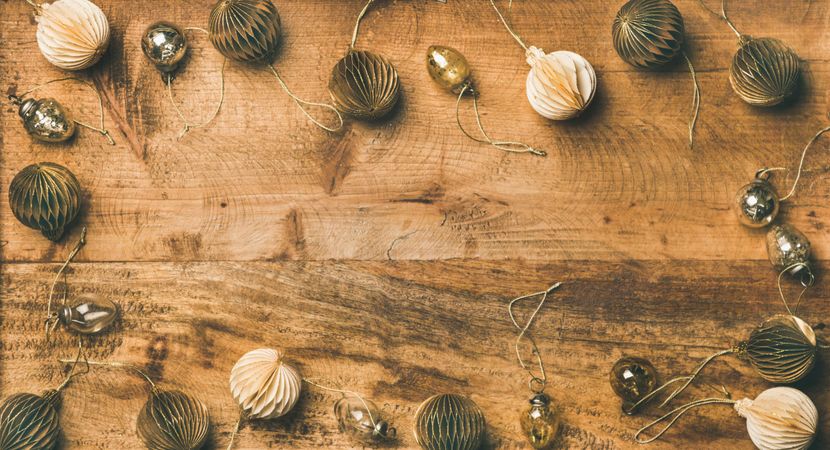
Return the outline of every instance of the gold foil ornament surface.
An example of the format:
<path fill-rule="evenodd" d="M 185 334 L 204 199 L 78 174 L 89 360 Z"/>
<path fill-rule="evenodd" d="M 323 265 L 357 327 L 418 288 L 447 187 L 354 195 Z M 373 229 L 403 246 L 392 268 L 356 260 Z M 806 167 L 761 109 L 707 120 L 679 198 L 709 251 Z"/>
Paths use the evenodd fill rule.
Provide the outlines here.
<path fill-rule="evenodd" d="M 193 450 L 201 448 L 207 440 L 210 423 L 209 413 L 205 405 L 197 399 L 180 391 L 165 391 L 154 388 L 139 415 L 137 421 L 138 432 L 148 449 L 157 450 Z"/>
<path fill-rule="evenodd" d="M 482 411 L 473 401 L 466 397 L 453 394 L 440 394 L 429 398 L 420 405 L 415 415 L 415 427 L 414 432 L 417 443 L 425 450 L 477 450 L 483 442 L 486 432 L 486 424 Z"/>
<path fill-rule="evenodd" d="M 334 104 L 338 110 L 360 120 L 377 120 L 389 114 L 398 102 L 400 95 L 400 80 L 396 69 L 387 59 L 380 55 L 367 51 L 350 50 L 333 68 L 328 88 Z"/>
<path fill-rule="evenodd" d="M 280 40 L 282 27 L 279 13 L 274 4 L 269 0 L 219 0 L 214 6 L 209 19 L 209 39 L 217 50 L 226 57 L 237 61 L 248 62 L 261 61 L 270 62 L 278 47 Z"/>
<path fill-rule="evenodd" d="M 48 390 L 43 396 L 27 393 L 20 393 L 12 395 L 3 401 L 0 405 L 0 449 L 7 450 L 50 450 L 56 448 L 61 431 L 58 414 L 55 408 L 55 403 L 57 392 Z"/>
<path fill-rule="evenodd" d="M 753 38 L 742 35 L 740 48 L 733 57 L 729 78 L 732 88 L 740 98 L 751 105 L 764 107 L 777 105 L 793 96 L 798 86 L 801 70 L 800 60 L 795 51 L 781 41 L 773 38 Z"/>
<path fill-rule="evenodd" d="M 65 230 L 76 218 L 80 210 L 82 194 L 80 184 L 72 172 L 67 168 L 48 161 L 28 166 L 19 172 L 13 179 L 9 187 L 9 202 L 12 212 L 20 222 L 30 228 L 40 230 L 45 237 L 52 241 L 58 241 L 63 235 Z"/>
<path fill-rule="evenodd" d="M 652 69 L 666 65 L 673 60 L 680 53 L 684 40 L 684 25 L 682 17 L 676 6 L 670 0 L 630 0 L 619 10 L 612 26 L 612 35 L 614 48 L 620 57 L 628 63 L 636 67 L 646 69 Z"/>

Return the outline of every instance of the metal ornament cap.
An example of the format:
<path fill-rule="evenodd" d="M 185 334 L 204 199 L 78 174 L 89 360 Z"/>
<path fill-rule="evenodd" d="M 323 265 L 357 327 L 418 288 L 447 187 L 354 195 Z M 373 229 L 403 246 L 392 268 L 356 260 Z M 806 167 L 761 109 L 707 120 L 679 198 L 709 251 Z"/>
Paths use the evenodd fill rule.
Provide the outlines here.
<path fill-rule="evenodd" d="M 780 384 L 792 384 L 802 379 L 811 371 L 815 364 L 817 348 L 817 342 L 814 330 L 800 318 L 790 315 L 775 315 L 767 320 L 752 332 L 745 345 L 744 354 L 749 361 L 759 374 L 767 381 Z"/>
<path fill-rule="evenodd" d="M 55 408 L 56 395 L 47 395 L 41 396 L 28 393 L 20 393 L 9 396 L 0 406 L 0 449 L 50 450 L 56 447 L 59 439 L 60 431 L 59 417 Z"/>
<path fill-rule="evenodd" d="M 146 29 L 142 37 L 141 42 L 142 51 L 149 61 L 153 64 L 163 73 L 169 73 L 174 71 L 185 56 L 187 51 L 188 45 L 186 37 L 180 28 L 168 22 L 161 21 L 152 24 Z"/>
<path fill-rule="evenodd" d="M 668 64 L 680 53 L 684 40 L 684 24 L 681 14 L 675 5 L 670 0 L 630 0 L 618 11 L 612 26 L 612 35 L 614 48 L 620 57 L 626 62 L 636 67 L 644 69 L 653 69 Z"/>
<path fill-rule="evenodd" d="M 147 448 L 155 450 L 193 450 L 201 448 L 207 440 L 210 423 L 209 413 L 205 405 L 197 399 L 180 391 L 166 391 L 154 389 L 141 411 L 137 420 L 137 429 Z"/>
<path fill-rule="evenodd" d="M 752 38 L 744 35 L 741 40 L 741 46 L 734 56 L 731 64 L 729 80 L 732 87 L 736 94 L 747 103 L 754 106 L 767 107 L 777 105 L 790 98 L 795 92 L 798 86 L 801 70 L 800 60 L 795 51 L 778 39 L 770 38 Z"/>
<path fill-rule="evenodd" d="M 209 19 L 209 39 L 216 49 L 225 56 L 236 61 L 246 62 L 267 61 L 274 57 L 279 44 L 281 35 L 281 20 L 277 8 L 270 0 L 219 0 L 214 6 Z"/>
<path fill-rule="evenodd" d="M 486 425 L 483 413 L 477 405 L 470 399 L 461 395 L 449 394 L 440 394 L 429 398 L 421 404 L 415 414 L 415 422 L 414 433 L 417 443 L 425 450 L 477 450 L 483 443 L 486 432 Z"/>
<path fill-rule="evenodd" d="M 71 171 L 65 167 L 48 161 L 28 166 L 19 172 L 12 181 L 9 188 L 9 204 L 14 215 L 21 223 L 30 228 L 40 230 L 45 237 L 52 241 L 58 241 L 64 233 L 65 228 L 69 226 L 76 218 L 81 208 L 81 188 L 77 179 Z"/>
<path fill-rule="evenodd" d="M 347 55 L 334 66 L 328 88 L 335 107 L 341 112 L 349 115 L 359 120 L 377 120 L 389 114 L 398 102 L 400 95 L 400 83 L 398 73 L 394 66 L 384 57 L 367 51 L 349 51 Z"/>

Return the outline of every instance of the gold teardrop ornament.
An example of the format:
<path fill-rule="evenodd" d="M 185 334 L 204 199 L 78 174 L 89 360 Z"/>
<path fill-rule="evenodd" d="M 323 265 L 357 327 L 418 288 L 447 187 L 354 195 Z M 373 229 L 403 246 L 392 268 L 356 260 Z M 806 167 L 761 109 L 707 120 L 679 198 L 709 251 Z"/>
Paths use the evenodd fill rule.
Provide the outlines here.
<path fill-rule="evenodd" d="M 58 241 L 64 233 L 66 227 L 70 225 L 76 218 L 81 208 L 81 187 L 76 177 L 67 168 L 48 161 L 28 166 L 19 172 L 13 179 L 9 188 L 9 201 L 12 212 L 18 220 L 29 228 L 40 230 L 45 237 L 52 241 Z"/>
<path fill-rule="evenodd" d="M 377 120 L 389 114 L 398 102 L 400 95 L 400 83 L 397 71 L 393 65 L 384 57 L 367 51 L 351 51 L 334 66 L 329 84 L 329 91 L 335 106 L 341 112 L 347 114 L 359 120 Z"/>
<path fill-rule="evenodd" d="M 482 411 L 470 398 L 453 394 L 440 394 L 429 398 L 420 405 L 415 415 L 415 427 L 414 432 L 417 443 L 425 450 L 477 450 L 483 442 L 486 432 L 486 424 Z"/>
<path fill-rule="evenodd" d="M 458 95 L 466 86 L 471 92 L 471 80 L 472 70 L 467 60 L 463 54 L 456 50 L 450 47 L 437 45 L 429 46 L 426 59 L 427 69 L 429 74 L 433 80 L 443 88 Z"/>
<path fill-rule="evenodd" d="M 684 24 L 681 14 L 675 5 L 670 0 L 630 0 L 618 11 L 612 26 L 613 45 L 619 56 L 628 63 L 636 67 L 644 69 L 653 69 L 668 64 L 681 52 L 681 48 L 684 41 Z"/>
<path fill-rule="evenodd" d="M 59 418 L 56 409 L 57 391 L 47 391 L 43 396 L 27 393 L 18 393 L 7 398 L 0 406 L 0 449 L 9 450 L 50 450 L 55 448 L 59 439 L 60 431 Z"/>
<path fill-rule="evenodd" d="M 219 0 L 214 6 L 209 19 L 209 39 L 216 49 L 225 56 L 231 59 L 243 62 L 266 61 L 272 59 L 277 49 L 281 34 L 281 22 L 277 7 L 269 0 Z"/>
<path fill-rule="evenodd" d="M 751 105 L 765 107 L 777 105 L 792 97 L 798 86 L 801 71 L 799 58 L 795 51 L 781 41 L 773 38 L 753 38 L 746 36 L 741 37 L 741 46 L 734 56 L 731 64 L 729 80 L 735 93 L 743 100 Z"/>
<path fill-rule="evenodd" d="M 159 450 L 193 450 L 201 448 L 207 439 L 210 423 L 209 413 L 205 405 L 197 399 L 180 391 L 169 391 L 159 390 L 154 388 L 139 415 L 137 421 L 138 432 L 148 449 Z"/>
<path fill-rule="evenodd" d="M 789 315 L 777 315 L 768 319 L 752 332 L 747 342 L 741 346 L 742 352 L 759 374 L 767 381 L 780 384 L 792 384 L 804 378 L 815 365 L 817 346 L 816 335 L 812 328 L 800 318 Z"/>

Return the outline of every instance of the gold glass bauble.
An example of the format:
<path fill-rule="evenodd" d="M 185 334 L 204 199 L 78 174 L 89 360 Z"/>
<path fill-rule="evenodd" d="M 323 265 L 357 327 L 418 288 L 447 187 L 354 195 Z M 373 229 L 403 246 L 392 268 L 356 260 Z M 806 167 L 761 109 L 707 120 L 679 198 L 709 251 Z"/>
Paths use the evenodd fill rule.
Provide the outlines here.
<path fill-rule="evenodd" d="M 815 363 L 817 348 L 816 335 L 812 328 L 800 318 L 789 315 L 776 315 L 767 320 L 752 332 L 747 342 L 741 345 L 741 354 L 745 356 L 760 375 L 769 382 L 783 384 L 790 384 L 799 381 L 811 371 Z"/>
<path fill-rule="evenodd" d="M 735 209 L 740 222 L 744 225 L 753 228 L 760 228 L 769 225 L 777 216 L 780 206 L 779 196 L 777 190 L 766 179 L 757 177 L 752 182 L 740 188 L 736 195 L 735 204 Z"/>
<path fill-rule="evenodd" d="M 684 38 L 684 25 L 682 17 L 676 6 L 670 0 L 630 0 L 618 11 L 612 26 L 613 45 L 620 57 L 628 63 L 638 68 L 651 69 L 665 65 L 670 62 L 680 53 Z"/>
<path fill-rule="evenodd" d="M 391 63 L 383 57 L 367 51 L 349 51 L 350 52 L 334 66 L 329 84 L 329 91 L 335 106 L 341 112 L 360 120 L 373 120 L 381 118 L 389 114 L 398 102 L 400 95 L 400 84 L 397 71 Z"/>
<path fill-rule="evenodd" d="M 470 398 L 453 394 L 440 394 L 429 398 L 421 404 L 415 414 L 415 425 L 414 432 L 417 443 L 425 450 L 477 450 L 483 442 L 486 434 L 486 424 L 482 411 Z"/>
<path fill-rule="evenodd" d="M 779 104 L 792 96 L 797 88 L 800 76 L 800 60 L 795 51 L 779 40 L 771 38 L 751 38 L 744 35 L 739 49 L 734 56 L 731 64 L 729 80 L 735 93 L 746 102 L 755 106 L 773 106 Z"/>
<path fill-rule="evenodd" d="M 777 271 L 789 270 L 790 274 L 795 275 L 804 270 L 810 271 L 810 264 L 811 244 L 807 237 L 793 226 L 788 224 L 773 226 L 767 234 L 766 239 L 769 260 Z"/>
<path fill-rule="evenodd" d="M 162 73 L 169 73 L 174 71 L 185 56 L 187 51 L 187 39 L 181 29 L 171 23 L 165 22 L 156 22 L 148 27 L 145 31 L 142 37 L 141 42 L 142 51 L 149 61 L 157 67 Z"/>
<path fill-rule="evenodd" d="M 60 103 L 53 98 L 35 99 L 30 98 L 21 101 L 18 112 L 23 122 L 24 127 L 29 135 L 38 140 L 45 142 L 63 142 L 68 140 L 75 134 L 76 124 L 72 117 Z"/>
<path fill-rule="evenodd" d="M 191 396 L 179 391 L 166 391 L 153 389 L 148 400 L 142 409 L 137 420 L 137 430 L 148 449 L 157 450 L 193 450 L 201 448 L 207 439 L 210 422 L 208 410 L 202 402 Z"/>
<path fill-rule="evenodd" d="M 609 375 L 609 381 L 614 392 L 623 400 L 622 409 L 627 414 L 634 414 L 636 411 L 633 406 L 656 388 L 657 382 L 657 374 L 655 369 L 651 363 L 645 359 L 633 357 L 623 357 L 614 364 Z"/>
<path fill-rule="evenodd" d="M 0 449 L 7 450 L 50 450 L 56 447 L 59 439 L 60 431 L 59 417 L 56 410 L 57 392 L 48 390 L 43 396 L 27 393 L 14 394 L 6 399 L 0 406 Z"/>
<path fill-rule="evenodd" d="M 76 219 L 81 207 L 81 188 L 79 182 L 69 169 L 54 163 L 44 162 L 28 166 L 19 172 L 13 179 L 9 188 L 9 201 L 12 212 L 19 221 L 28 227 L 41 231 L 44 236 L 53 241 L 59 240 L 68 226 Z"/>
<path fill-rule="evenodd" d="M 530 406 L 524 411 L 520 417 L 520 424 L 527 440 L 534 449 L 541 450 L 551 449 L 555 442 L 561 423 L 561 416 L 556 406 L 551 403 L 551 398 L 542 392 L 533 396 L 530 400 Z"/>
<path fill-rule="evenodd" d="M 365 444 L 369 444 L 386 439 L 395 439 L 397 430 L 389 425 L 388 421 L 383 420 L 379 409 L 372 400 L 364 399 L 353 396 L 348 396 L 340 399 L 334 404 L 334 412 L 340 431 Z"/>
<path fill-rule="evenodd" d="M 246 62 L 269 60 L 273 57 L 278 47 L 281 35 L 281 22 L 279 14 L 274 4 L 269 0 L 219 0 L 211 12 L 209 20 L 209 39 L 219 52 L 230 59 Z"/>
<path fill-rule="evenodd" d="M 99 296 L 95 294 L 82 294 L 74 299 L 66 305 L 60 308 L 58 312 L 58 318 L 69 329 L 77 333 L 88 335 L 96 334 L 108 328 L 115 320 L 118 314 L 118 309 L 117 305 L 108 299 Z"/>
<path fill-rule="evenodd" d="M 434 45 L 429 47 L 427 54 L 426 61 L 428 72 L 432 79 L 442 87 L 454 93 L 459 94 L 463 88 L 471 86 L 471 68 L 466 58 L 458 51 L 450 47 Z"/>

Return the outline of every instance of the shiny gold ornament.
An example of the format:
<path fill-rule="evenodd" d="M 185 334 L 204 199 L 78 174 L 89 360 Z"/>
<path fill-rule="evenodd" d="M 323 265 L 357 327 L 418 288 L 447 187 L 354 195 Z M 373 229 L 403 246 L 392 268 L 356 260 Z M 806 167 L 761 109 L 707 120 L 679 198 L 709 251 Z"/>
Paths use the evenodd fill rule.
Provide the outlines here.
<path fill-rule="evenodd" d="M 396 429 L 390 426 L 388 422 L 383 420 L 379 409 L 371 400 L 363 399 L 353 396 L 344 396 L 334 404 L 334 414 L 338 422 L 339 430 L 353 437 L 358 441 L 365 444 L 369 444 L 388 439 L 394 439 L 396 435 Z"/>
<path fill-rule="evenodd" d="M 216 49 L 225 56 L 231 59 L 244 62 L 250 62 L 259 61 L 270 62 L 277 50 L 281 35 L 281 21 L 276 6 L 269 0 L 219 0 L 214 6 L 209 19 L 209 38 Z"/>
<path fill-rule="evenodd" d="M 385 57 L 366 51 L 351 51 L 334 66 L 329 84 L 329 91 L 335 106 L 338 110 L 360 120 L 377 120 L 389 114 L 398 102 L 400 95 L 400 84 L 397 70 Z"/>
<path fill-rule="evenodd" d="M 41 231 L 44 236 L 53 241 L 59 240 L 64 233 L 65 228 L 73 222 L 79 213 L 81 205 L 81 188 L 79 182 L 69 169 L 54 163 L 44 162 L 26 167 L 17 174 L 12 181 L 9 188 L 9 201 L 12 212 L 19 221 L 28 227 Z"/>
<path fill-rule="evenodd" d="M 811 273 L 810 263 L 811 245 L 807 237 L 793 226 L 788 224 L 773 226 L 766 235 L 768 255 L 770 261 L 776 270 L 781 271 L 787 271 L 792 275 L 796 275 L 805 270 L 807 274 Z"/>
<path fill-rule="evenodd" d="M 147 28 L 142 36 L 141 43 L 142 50 L 147 59 L 159 69 L 162 73 L 167 74 L 175 71 L 181 61 L 186 55 L 188 46 L 186 37 L 182 31 L 176 26 L 170 23 L 161 21 L 152 24 Z"/>
<path fill-rule="evenodd" d="M 804 378 L 812 369 L 815 363 L 817 348 L 816 336 L 814 330 L 800 318 L 790 315 L 776 315 L 767 320 L 752 332 L 747 342 L 741 346 L 741 352 L 764 379 L 770 382 L 780 384 L 792 384 Z"/>
<path fill-rule="evenodd" d="M 486 431 L 486 424 L 482 411 L 470 398 L 453 394 L 440 394 L 429 398 L 421 404 L 415 414 L 415 427 L 414 432 L 417 443 L 425 450 L 477 450 L 483 443 Z"/>
<path fill-rule="evenodd" d="M 670 0 L 629 0 L 618 12 L 612 25 L 612 34 L 614 47 L 620 57 L 628 63 L 636 67 L 646 69 L 652 69 L 666 65 L 673 60 L 680 53 L 684 39 L 684 25 L 682 17 L 676 6 Z"/>
<path fill-rule="evenodd" d="M 74 299 L 68 304 L 59 309 L 58 314 L 58 318 L 66 327 L 75 332 L 82 334 L 89 335 L 96 334 L 107 329 L 115 320 L 118 315 L 118 308 L 116 304 L 109 300 L 101 297 L 95 294 L 83 294 Z"/>
<path fill-rule="evenodd" d="M 19 99 L 13 99 L 14 103 L 19 103 L 19 115 L 23 121 L 24 127 L 29 135 L 38 140 L 51 143 L 67 141 L 75 135 L 76 125 L 72 117 L 58 101 L 52 98 L 36 99 L 29 98 L 25 100 Z"/>
<path fill-rule="evenodd" d="M 520 424 L 528 441 L 534 449 L 541 450 L 546 450 L 551 448 L 555 442 L 561 423 L 561 415 L 556 406 L 551 404 L 551 398 L 542 392 L 533 396 L 530 400 L 530 406 L 520 417 Z"/>
<path fill-rule="evenodd" d="M 738 218 L 743 225 L 753 228 L 760 228 L 768 225 L 777 217 L 780 206 L 779 196 L 777 191 L 767 179 L 757 175 L 752 182 L 740 188 L 736 195 L 735 208 Z"/>
<path fill-rule="evenodd" d="M 210 423 L 209 413 L 205 405 L 194 397 L 179 391 L 165 391 L 154 388 L 139 415 L 137 421 L 138 432 L 148 449 L 157 450 L 193 450 L 201 448 L 207 440 Z"/>
<path fill-rule="evenodd" d="M 56 447 L 61 432 L 59 418 L 56 409 L 58 398 L 57 391 L 51 390 L 40 396 L 28 393 L 15 394 L 7 398 L 0 406 L 0 449 L 7 450 L 50 450 Z"/>
<path fill-rule="evenodd" d="M 429 47 L 426 60 L 428 72 L 432 79 L 442 87 L 458 95 L 466 86 L 470 90 L 472 84 L 471 79 L 472 72 L 469 64 L 465 56 L 458 51 L 450 47 L 435 45 Z"/>
<path fill-rule="evenodd" d="M 734 56 L 731 64 L 729 80 L 735 93 L 743 100 L 751 105 L 764 107 L 777 105 L 791 97 L 796 91 L 800 77 L 800 61 L 798 55 L 789 47 L 779 40 L 772 38 L 760 38 L 756 39 L 743 35 L 741 39 L 741 46 Z"/>
<path fill-rule="evenodd" d="M 110 30 L 107 17 L 98 6 L 87 0 L 59 0 L 35 6 L 38 25 L 36 36 L 40 51 L 49 62 L 62 69 L 75 71 L 90 67 L 99 61 L 108 48 L 110 37 Z"/>
<path fill-rule="evenodd" d="M 622 408 L 626 414 L 633 414 L 637 412 L 634 406 L 641 400 L 655 389 L 657 385 L 657 372 L 651 363 L 643 358 L 629 357 L 623 357 L 616 362 L 610 371 L 609 378 L 612 389 L 623 401 Z"/>

